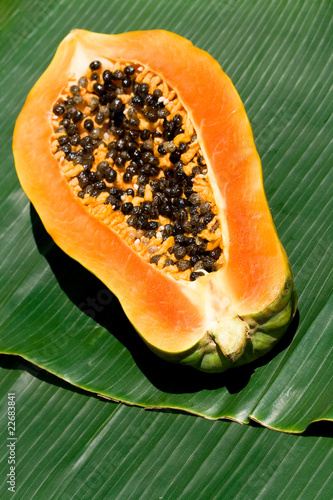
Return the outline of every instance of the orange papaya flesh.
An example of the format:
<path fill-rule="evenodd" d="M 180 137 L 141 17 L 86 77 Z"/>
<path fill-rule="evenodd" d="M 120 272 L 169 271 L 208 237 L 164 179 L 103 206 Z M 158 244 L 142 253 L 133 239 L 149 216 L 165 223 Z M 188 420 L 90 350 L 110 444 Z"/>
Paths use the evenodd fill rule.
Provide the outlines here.
<path fill-rule="evenodd" d="M 64 39 L 50 65 L 31 91 L 16 123 L 13 145 L 17 173 L 23 188 L 39 214 L 47 231 L 62 249 L 101 279 L 118 297 L 126 314 L 146 343 L 159 355 L 169 360 L 189 364 L 201 370 L 214 372 L 251 361 L 268 351 L 283 334 L 295 313 L 297 299 L 290 265 L 277 235 L 265 197 L 260 160 L 256 150 L 250 125 L 240 98 L 232 83 L 213 58 L 178 35 L 159 30 L 111 35 L 102 35 L 76 29 Z M 170 160 L 171 153 L 158 155 L 158 147 L 166 142 L 186 145 L 179 159 L 187 177 L 192 177 L 193 192 L 202 194 L 198 210 L 207 200 L 214 222 L 195 234 L 181 232 L 185 237 L 204 240 L 206 247 L 201 256 L 209 256 L 210 249 L 219 248 L 213 264 L 193 277 L 194 262 L 180 250 L 178 257 L 168 251 L 175 242 L 175 235 L 164 239 L 158 234 L 145 238 L 147 228 L 133 227 L 126 222 L 131 215 L 122 212 L 125 202 L 142 208 L 142 203 L 155 199 L 147 187 L 139 195 L 131 196 L 124 192 L 128 185 L 137 191 L 136 176 L 125 184 L 123 176 L 131 160 L 125 155 L 117 162 L 120 152 L 108 158 L 110 142 L 120 139 L 113 128 L 106 132 L 106 124 L 114 118 L 116 98 L 121 99 L 125 120 L 129 120 L 128 109 L 140 106 L 132 104 L 134 79 L 142 84 L 148 81 L 149 92 L 158 89 L 157 97 L 169 114 L 164 119 L 144 114 L 154 108 L 144 104 L 134 116 L 133 130 L 148 128 L 153 146 L 152 154 L 159 159 L 158 174 L 149 178 L 148 185 L 164 176 L 166 168 L 176 171 L 175 161 Z M 116 182 L 110 182 L 101 174 L 106 190 L 98 193 L 84 192 L 84 182 L 79 183 L 79 175 L 85 171 L 81 163 L 73 162 L 60 146 L 58 137 L 79 135 L 79 139 L 96 134 L 106 145 L 96 143 L 93 151 L 85 151 L 86 156 L 93 154 L 92 174 L 98 175 L 98 162 L 107 161 L 117 175 Z M 73 135 L 60 124 L 66 115 L 55 108 L 76 96 L 74 107 L 86 115 L 77 122 L 70 116 Z M 105 84 L 102 71 L 117 72 L 133 66 L 129 87 L 113 78 L 107 90 L 94 87 L 95 83 Z M 162 120 L 171 121 L 177 113 L 181 115 L 184 129 L 168 136 Z M 112 186 L 123 190 L 119 200 L 107 202 Z M 109 105 L 110 116 L 98 125 L 97 112 Z M 173 219 L 160 214 L 155 219 L 162 228 Z M 93 95 L 99 100 L 97 109 L 89 108 L 89 100 Z M 94 133 L 83 125 L 86 119 L 92 120 Z M 185 156 L 195 143 L 195 155 L 188 160 Z M 164 265 L 167 258 L 172 261 L 172 273 Z M 144 140 L 136 137 L 135 141 L 141 151 Z M 72 85 L 79 86 L 79 91 L 69 92 Z M 190 175 L 193 164 L 197 169 L 196 175 Z M 184 193 L 179 197 L 191 206 Z M 100 61 L 100 67 L 94 69 L 94 61 Z M 102 99 L 100 93 L 113 95 Z"/>

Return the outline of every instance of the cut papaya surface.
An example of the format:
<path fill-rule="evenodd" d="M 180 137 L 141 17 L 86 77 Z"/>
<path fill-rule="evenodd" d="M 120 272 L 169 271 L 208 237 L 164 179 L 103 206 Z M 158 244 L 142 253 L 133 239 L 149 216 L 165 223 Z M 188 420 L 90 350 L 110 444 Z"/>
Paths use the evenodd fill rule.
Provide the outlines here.
<path fill-rule="evenodd" d="M 97 276 L 119 299 L 126 314 L 138 332 L 155 353 L 167 359 L 191 365 L 203 371 L 218 372 L 253 360 L 269 351 L 283 334 L 295 313 L 297 300 L 292 274 L 287 257 L 277 235 L 265 196 L 260 161 L 244 106 L 231 81 L 213 58 L 181 37 L 161 30 L 110 35 L 102 35 L 76 29 L 63 40 L 51 64 L 33 88 L 17 121 L 14 136 L 14 152 L 16 168 L 22 187 L 35 207 L 46 229 L 60 248 Z"/>

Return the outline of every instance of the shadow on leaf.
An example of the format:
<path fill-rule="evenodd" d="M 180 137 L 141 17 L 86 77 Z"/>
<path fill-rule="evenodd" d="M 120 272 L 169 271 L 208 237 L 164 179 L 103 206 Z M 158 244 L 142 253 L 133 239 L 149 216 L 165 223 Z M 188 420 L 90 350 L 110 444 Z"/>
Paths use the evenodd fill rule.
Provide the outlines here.
<path fill-rule="evenodd" d="M 18 355 L 6 354 L 0 354 L 0 367 L 4 369 L 19 370 L 23 370 L 39 380 L 53 385 L 88 397 L 91 396 L 96 398 L 98 397 L 95 393 L 90 393 L 79 387 L 75 386 L 63 379 L 43 369 Z"/>

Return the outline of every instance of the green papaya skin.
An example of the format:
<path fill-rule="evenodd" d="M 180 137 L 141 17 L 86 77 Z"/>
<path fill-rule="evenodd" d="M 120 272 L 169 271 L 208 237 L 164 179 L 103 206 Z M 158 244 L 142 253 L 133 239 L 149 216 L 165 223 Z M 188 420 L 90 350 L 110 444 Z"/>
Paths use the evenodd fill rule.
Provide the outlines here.
<path fill-rule="evenodd" d="M 252 362 L 266 354 L 272 349 L 285 333 L 297 310 L 297 295 L 291 269 L 288 264 L 288 271 L 284 286 L 274 301 L 258 313 L 235 317 L 231 326 L 232 333 L 234 336 L 236 321 L 240 332 L 239 340 L 240 346 L 238 350 L 234 350 L 228 354 L 224 346 L 219 340 L 219 336 L 225 335 L 225 328 L 219 333 L 209 330 L 191 350 L 182 353 L 170 354 L 154 349 L 155 353 L 166 360 L 184 365 L 191 366 L 201 371 L 211 373 L 220 373 L 232 368 Z"/>

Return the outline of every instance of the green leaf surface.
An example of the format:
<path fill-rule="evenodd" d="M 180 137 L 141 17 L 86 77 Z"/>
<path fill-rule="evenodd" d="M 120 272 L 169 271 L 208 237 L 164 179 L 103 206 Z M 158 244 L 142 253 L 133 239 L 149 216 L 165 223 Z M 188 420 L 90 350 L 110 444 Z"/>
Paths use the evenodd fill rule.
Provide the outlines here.
<path fill-rule="evenodd" d="M 145 411 L 141 408 L 130 407 L 100 400 L 81 391 L 72 390 L 70 385 L 43 371 L 21 362 L 19 358 L 10 361 L 4 356 L 0 356 L 1 373 L 0 422 L 2 443 L 5 443 L 7 427 L 7 392 L 16 393 L 16 491 L 14 495 L 6 490 L 5 478 L 9 467 L 7 460 L 10 452 L 4 452 L 0 460 L 1 498 L 49 500 L 98 500 L 102 499 L 121 500 L 175 500 L 210 499 L 233 500 L 290 500 L 297 499 L 330 500 L 333 486 L 333 452 L 327 426 L 321 422 L 320 436 L 317 424 L 313 425 L 301 436 L 274 432 L 257 425 L 243 426 L 232 422 L 212 421 L 171 411 Z"/>
<path fill-rule="evenodd" d="M 211 418 L 223 417 L 246 423 L 252 418 L 273 429 L 290 432 L 302 432 L 311 422 L 322 419 L 332 420 L 332 286 L 332 196 L 331 139 L 332 121 L 332 2 L 315 0 L 277 1 L 253 0 L 147 2 L 124 0 L 91 2 L 85 1 L 15 1 L 1 3 L 1 78 L 3 89 L 1 96 L 1 207 L 0 236 L 1 240 L 0 285 L 1 314 L 0 323 L 0 352 L 19 355 L 63 379 L 84 389 L 136 405 L 180 409 Z M 299 295 L 299 312 L 284 339 L 273 352 L 255 363 L 220 375 L 205 375 L 186 367 L 174 366 L 155 357 L 140 340 L 123 313 L 116 298 L 109 294 L 100 282 L 59 250 L 45 231 L 36 213 L 20 188 L 13 165 L 11 138 L 15 120 L 31 87 L 46 68 L 62 38 L 73 28 L 112 33 L 141 29 L 163 28 L 180 34 L 215 57 L 233 81 L 246 107 L 262 162 L 267 196 L 279 235 L 291 262 Z M 230 433 L 230 454 L 233 440 L 259 444 L 262 429 L 207 422 L 173 414 L 144 414 L 135 409 L 114 406 L 113 414 L 95 399 L 78 399 L 76 423 L 91 433 L 92 444 L 87 445 L 87 454 L 91 454 L 100 438 L 107 455 L 102 429 L 108 434 L 108 422 L 119 438 L 122 419 L 148 419 L 156 428 L 163 423 L 170 430 L 169 441 L 162 439 L 163 446 L 170 446 L 170 456 L 178 444 L 173 432 L 187 444 L 186 431 L 195 437 L 196 425 L 202 440 L 205 428 L 211 438 L 205 452 L 211 460 L 215 431 L 220 436 Z M 61 401 L 70 408 L 77 396 L 51 390 L 31 379 L 47 404 L 43 390 L 48 391 L 64 417 Z M 95 429 L 88 410 L 94 407 L 101 418 Z M 212 481 L 212 497 L 217 494 L 214 467 L 207 467 Z M 294 437 L 284 437 L 286 457 L 294 445 Z M 184 473 L 192 492 L 197 486 L 185 465 Z M 278 447 L 279 434 L 268 438 L 267 446 Z M 239 485 L 235 497 L 243 498 L 238 477 L 226 484 Z M 75 448 L 71 452 L 68 467 L 75 469 Z M 42 483 L 49 466 L 31 485 Z M 158 462 L 158 444 L 149 450 Z M 55 498 L 64 498 L 59 481 Z M 85 476 L 90 472 L 79 467 L 76 473 Z M 143 473 L 157 475 L 144 465 Z M 24 375 L 19 375 L 18 384 L 24 385 Z M 201 464 L 192 457 L 198 471 Z M 235 464 L 242 452 L 236 451 Z M 267 450 L 268 464 L 273 459 Z"/>

